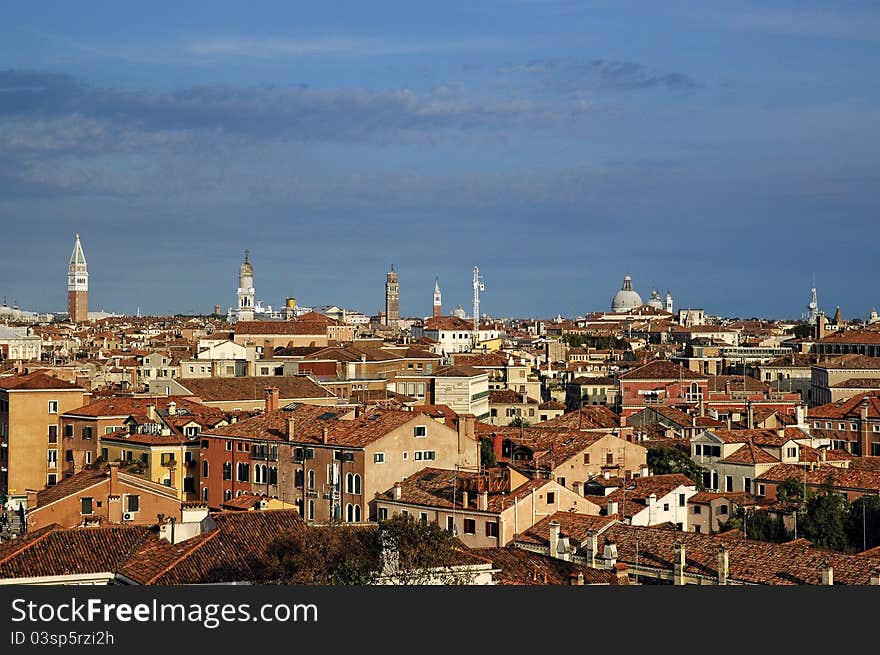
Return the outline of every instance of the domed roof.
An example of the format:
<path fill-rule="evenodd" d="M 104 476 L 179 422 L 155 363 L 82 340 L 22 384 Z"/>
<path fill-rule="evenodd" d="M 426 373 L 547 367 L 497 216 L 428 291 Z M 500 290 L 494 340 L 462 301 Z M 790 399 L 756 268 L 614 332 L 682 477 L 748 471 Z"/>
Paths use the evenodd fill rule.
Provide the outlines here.
<path fill-rule="evenodd" d="M 463 309 L 460 304 L 459 304 L 457 308 L 452 312 L 455 317 L 463 319 L 466 318 L 466 313 Z"/>
<path fill-rule="evenodd" d="M 245 251 L 245 259 L 243 263 L 240 268 L 240 276 L 253 276 L 253 268 L 249 261 L 249 251 Z"/>
<path fill-rule="evenodd" d="M 662 299 L 658 291 L 656 289 L 652 291 L 649 301 L 648 301 L 647 305 L 661 310 L 664 309 Z"/>
<path fill-rule="evenodd" d="M 629 310 L 643 305 L 641 296 L 632 289 L 632 279 L 630 275 L 626 275 L 623 282 L 621 290 L 616 293 L 612 301 L 612 311 L 616 312 Z"/>

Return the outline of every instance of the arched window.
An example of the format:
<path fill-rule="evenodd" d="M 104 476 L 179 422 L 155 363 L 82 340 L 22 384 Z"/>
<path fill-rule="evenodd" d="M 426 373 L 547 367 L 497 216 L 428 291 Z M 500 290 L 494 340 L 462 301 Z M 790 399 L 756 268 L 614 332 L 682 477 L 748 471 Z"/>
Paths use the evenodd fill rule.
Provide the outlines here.
<path fill-rule="evenodd" d="M 310 469 L 308 473 L 308 490 L 315 490 L 315 473 L 314 469 Z"/>
<path fill-rule="evenodd" d="M 346 476 L 346 492 L 350 494 L 354 493 L 353 489 L 354 487 L 353 481 L 353 477 L 354 477 L 352 473 L 348 473 Z"/>
<path fill-rule="evenodd" d="M 349 522 L 353 522 L 353 515 L 354 517 L 353 509 L 353 505 L 351 504 L 347 504 L 346 507 L 346 521 Z"/>
<path fill-rule="evenodd" d="M 358 473 L 353 476 L 353 489 L 352 493 L 356 495 L 361 495 L 361 477 Z"/>
<path fill-rule="evenodd" d="M 237 466 L 237 477 L 238 481 L 245 482 L 249 481 L 249 464 L 245 462 L 239 462 Z"/>
<path fill-rule="evenodd" d="M 361 509 L 360 505 L 354 505 L 353 522 L 360 522 L 361 520 Z"/>
<path fill-rule="evenodd" d="M 202 489 L 202 499 L 203 501 L 207 501 L 208 499 L 208 488 L 206 487 Z"/>
<path fill-rule="evenodd" d="M 315 514 L 315 505 L 314 500 L 309 500 L 308 507 L 308 519 L 310 520 L 314 520 Z"/>
<path fill-rule="evenodd" d="M 232 496 L 232 491 L 228 489 L 224 491 L 224 500 L 231 500 Z"/>
<path fill-rule="evenodd" d="M 277 485 L 278 481 L 278 471 L 277 467 L 272 466 L 269 470 L 269 475 L 268 482 L 273 485 Z"/>

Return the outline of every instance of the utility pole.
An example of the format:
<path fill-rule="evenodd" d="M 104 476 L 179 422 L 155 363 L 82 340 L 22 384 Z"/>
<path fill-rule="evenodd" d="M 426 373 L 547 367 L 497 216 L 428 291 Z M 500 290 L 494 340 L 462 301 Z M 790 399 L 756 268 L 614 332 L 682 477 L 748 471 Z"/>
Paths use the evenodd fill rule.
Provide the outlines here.
<path fill-rule="evenodd" d="M 484 284 L 480 280 L 479 270 L 477 266 L 474 266 L 473 271 L 473 311 L 474 333 L 474 345 L 478 344 L 479 336 L 480 304 L 479 292 L 485 290 Z"/>

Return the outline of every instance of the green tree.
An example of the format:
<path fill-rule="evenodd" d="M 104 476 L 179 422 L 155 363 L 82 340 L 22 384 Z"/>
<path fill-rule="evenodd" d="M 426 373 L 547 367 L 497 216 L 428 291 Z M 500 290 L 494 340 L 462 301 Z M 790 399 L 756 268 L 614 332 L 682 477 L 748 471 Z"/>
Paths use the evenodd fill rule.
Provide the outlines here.
<path fill-rule="evenodd" d="M 880 546 L 880 496 L 872 495 L 870 496 L 862 496 L 851 503 L 846 526 L 848 541 L 851 550 L 856 552 Z"/>
<path fill-rule="evenodd" d="M 647 456 L 647 463 L 651 473 L 656 475 L 680 473 L 685 475 L 695 482 L 699 491 L 704 489 L 703 477 L 707 470 L 692 460 L 688 454 L 677 448 L 665 446 L 648 447 Z"/>
<path fill-rule="evenodd" d="M 807 499 L 805 515 L 801 524 L 803 528 L 803 536 L 812 542 L 816 547 L 842 551 L 846 551 L 849 544 L 847 532 L 847 526 L 849 514 L 849 507 L 845 498 L 831 489 L 830 480 L 822 486 L 821 491 Z"/>
<path fill-rule="evenodd" d="M 480 441 L 480 449 L 481 465 L 485 467 L 492 467 L 497 464 L 497 460 L 492 443 L 489 439 L 481 438 Z"/>
<path fill-rule="evenodd" d="M 804 489 L 803 485 L 797 478 L 792 476 L 787 478 L 777 486 L 777 496 L 778 500 L 783 501 L 800 502 L 803 498 L 803 493 Z"/>
<path fill-rule="evenodd" d="M 509 426 L 516 427 L 527 427 L 530 425 L 529 421 L 521 417 L 514 417 L 508 424 Z"/>

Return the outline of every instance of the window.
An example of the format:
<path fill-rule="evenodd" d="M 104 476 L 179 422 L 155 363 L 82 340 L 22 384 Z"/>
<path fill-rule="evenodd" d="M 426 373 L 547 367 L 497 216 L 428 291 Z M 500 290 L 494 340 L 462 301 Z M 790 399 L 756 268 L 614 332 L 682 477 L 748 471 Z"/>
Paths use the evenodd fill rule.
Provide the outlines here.
<path fill-rule="evenodd" d="M 68 438 L 72 438 L 74 434 L 74 428 L 72 424 L 68 424 L 64 426 L 64 437 Z"/>
<path fill-rule="evenodd" d="M 225 450 L 230 451 L 232 451 L 232 442 L 230 441 L 225 441 Z"/>
<path fill-rule="evenodd" d="M 93 513 L 93 497 L 82 497 L 81 500 L 81 515 L 89 515 Z"/>
<path fill-rule="evenodd" d="M 743 478 L 743 483 L 744 491 L 747 493 L 751 493 L 752 481 L 750 478 L 746 477 Z"/>
<path fill-rule="evenodd" d="M 765 485 L 763 484 L 759 484 L 757 485 L 758 495 L 763 496 L 765 495 Z"/>
<path fill-rule="evenodd" d="M 237 465 L 237 480 L 241 482 L 245 482 L 249 481 L 249 464 L 246 462 L 239 462 Z"/>
<path fill-rule="evenodd" d="M 727 515 L 728 513 L 728 505 L 724 504 L 725 505 L 720 505 L 718 511 L 719 515 Z"/>
<path fill-rule="evenodd" d="M 812 426 L 816 429 L 819 429 L 821 426 L 820 422 L 816 421 L 818 422 L 814 422 L 814 426 Z"/>
<path fill-rule="evenodd" d="M 57 463 L 57 453 L 58 453 L 57 449 L 49 449 L 47 452 L 47 459 L 49 467 L 52 468 L 56 467 Z"/>
<path fill-rule="evenodd" d="M 609 465 L 613 465 L 614 459 L 613 453 L 607 453 L 606 456 L 606 464 Z"/>
<path fill-rule="evenodd" d="M 202 477 L 204 478 L 208 478 L 209 476 L 209 464 L 208 460 L 203 460 L 202 463 Z"/>
<path fill-rule="evenodd" d="M 476 523 L 474 519 L 464 518 L 464 534 L 471 535 L 475 535 L 475 525 Z"/>
<path fill-rule="evenodd" d="M 725 491 L 730 492 L 734 491 L 733 490 L 733 477 L 731 476 L 725 476 Z"/>
<path fill-rule="evenodd" d="M 48 428 L 48 439 L 49 443 L 57 443 L 58 437 L 58 425 L 49 425 Z"/>
<path fill-rule="evenodd" d="M 92 464 L 92 452 L 90 451 L 86 451 L 85 456 L 85 462 L 87 465 Z"/>
<path fill-rule="evenodd" d="M 827 429 L 831 429 L 832 427 L 832 423 L 830 422 L 826 422 L 825 424 L 825 428 Z"/>
<path fill-rule="evenodd" d="M 383 507 L 378 509 L 378 520 L 382 521 L 387 520 L 388 514 L 388 509 Z"/>
<path fill-rule="evenodd" d="M 681 493 L 678 496 L 678 506 L 683 508 L 686 504 L 686 499 L 685 494 Z"/>
<path fill-rule="evenodd" d="M 421 425 L 413 427 L 413 436 L 418 438 L 427 436 L 427 429 L 425 425 Z"/>
<path fill-rule="evenodd" d="M 57 414 L 58 412 L 58 401 L 56 400 L 52 400 L 48 401 L 48 413 L 53 414 Z"/>
<path fill-rule="evenodd" d="M 844 423 L 839 423 L 839 429 L 842 430 L 846 430 L 846 424 Z"/>
<path fill-rule="evenodd" d="M 208 498 L 209 492 L 207 487 L 206 487 L 202 489 L 202 500 L 206 502 L 208 501 Z"/>
<path fill-rule="evenodd" d="M 160 462 L 162 466 L 170 466 L 174 461 L 174 453 L 163 452 L 160 456 Z"/>
<path fill-rule="evenodd" d="M 701 514 L 702 512 L 702 507 L 699 505 L 694 505 L 693 508 L 693 514 Z"/>
<path fill-rule="evenodd" d="M 858 430 L 857 425 L 856 423 L 851 423 L 850 426 L 850 430 L 852 431 L 856 431 Z"/>
<path fill-rule="evenodd" d="M 590 453 L 584 453 L 583 458 L 583 464 L 585 465 L 589 465 L 590 463 Z"/>
<path fill-rule="evenodd" d="M 66 450 L 65 451 L 65 462 L 73 462 L 74 460 L 73 451 L 72 449 L 68 449 Z"/>
<path fill-rule="evenodd" d="M 313 468 L 308 471 L 308 490 L 315 490 L 315 472 Z"/>
<path fill-rule="evenodd" d="M 702 445 L 697 443 L 694 447 L 694 455 L 697 456 L 701 456 L 702 454 Z"/>
<path fill-rule="evenodd" d="M 408 452 L 406 451 L 405 450 L 402 454 L 402 458 L 403 460 L 407 460 L 408 458 Z"/>
<path fill-rule="evenodd" d="M 374 463 L 384 463 L 385 461 L 385 457 L 384 453 L 375 453 L 374 456 Z"/>
<path fill-rule="evenodd" d="M 453 516 L 446 516 L 446 531 L 455 534 L 455 521 Z"/>
<path fill-rule="evenodd" d="M 701 526 L 699 525 L 695 525 L 694 524 L 693 529 L 695 533 L 700 533 L 701 531 Z"/>
<path fill-rule="evenodd" d="M 107 461 L 108 457 L 108 450 L 106 447 L 102 447 L 101 452 L 101 456 L 102 460 Z"/>
<path fill-rule="evenodd" d="M 420 515 L 420 519 L 421 523 L 426 524 L 427 524 L 428 520 L 428 514 L 425 512 L 421 512 Z"/>
<path fill-rule="evenodd" d="M 224 500 L 226 501 L 231 500 L 232 496 L 232 490 L 228 489 L 224 491 Z"/>
<path fill-rule="evenodd" d="M 664 503 L 663 506 L 663 510 L 664 512 L 668 512 L 670 507 L 668 503 Z"/>
<path fill-rule="evenodd" d="M 555 502 L 555 492 L 548 492 L 547 495 L 547 504 L 554 504 Z"/>
<path fill-rule="evenodd" d="M 139 511 L 139 495 L 134 495 L 130 494 L 126 496 L 126 511 L 133 513 Z"/>
<path fill-rule="evenodd" d="M 874 432 L 880 432 L 880 424 L 876 424 L 872 426 Z"/>
<path fill-rule="evenodd" d="M 57 474 L 52 473 L 54 474 L 48 474 L 47 479 L 47 486 L 53 486 L 57 484 Z"/>
<path fill-rule="evenodd" d="M 565 477 L 561 477 L 557 478 L 557 481 L 560 486 L 564 487 L 565 485 L 566 480 Z"/>
<path fill-rule="evenodd" d="M 314 500 L 309 500 L 308 505 L 308 519 L 313 521 L 315 517 L 315 504 Z"/>
<path fill-rule="evenodd" d="M 485 524 L 485 536 L 498 538 L 498 521 L 487 521 Z"/>
<path fill-rule="evenodd" d="M 202 439 L 201 442 L 201 448 L 204 449 L 208 449 L 210 444 L 210 441 L 206 439 Z M 227 448 L 228 451 L 231 448 Z"/>

